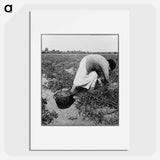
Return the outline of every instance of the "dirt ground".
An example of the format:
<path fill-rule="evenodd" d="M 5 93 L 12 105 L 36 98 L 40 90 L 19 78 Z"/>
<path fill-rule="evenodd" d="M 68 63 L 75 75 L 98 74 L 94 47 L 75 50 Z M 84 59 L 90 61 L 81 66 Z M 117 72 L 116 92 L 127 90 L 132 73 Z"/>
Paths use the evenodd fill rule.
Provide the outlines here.
<path fill-rule="evenodd" d="M 52 112 L 54 111 L 58 114 L 58 118 L 57 118 L 49 124 L 47 125 L 53 125 L 57 126 L 62 125 L 66 126 L 70 125 L 74 126 L 73 125 L 77 126 L 80 125 L 95 125 L 93 121 L 88 120 L 84 120 L 82 116 L 80 115 L 78 109 L 75 107 L 77 102 L 76 100 L 69 108 L 65 109 L 59 109 L 56 103 L 54 98 L 54 94 L 51 90 L 42 88 L 42 97 L 47 99 L 47 102 L 46 109 L 50 111 L 48 112 Z M 48 83 L 47 79 L 43 76 L 42 79 L 42 83 L 43 85 Z"/>

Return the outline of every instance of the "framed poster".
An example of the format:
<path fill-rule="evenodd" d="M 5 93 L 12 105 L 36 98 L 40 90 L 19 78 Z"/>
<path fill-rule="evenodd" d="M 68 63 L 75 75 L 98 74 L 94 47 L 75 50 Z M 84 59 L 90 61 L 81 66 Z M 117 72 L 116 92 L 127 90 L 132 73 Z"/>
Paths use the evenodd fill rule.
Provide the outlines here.
<path fill-rule="evenodd" d="M 44 10 L 39 11 L 31 11 L 29 16 L 30 28 L 30 150 L 120 150 L 129 150 L 129 11 L 103 10 L 52 10 L 48 11 Z"/>

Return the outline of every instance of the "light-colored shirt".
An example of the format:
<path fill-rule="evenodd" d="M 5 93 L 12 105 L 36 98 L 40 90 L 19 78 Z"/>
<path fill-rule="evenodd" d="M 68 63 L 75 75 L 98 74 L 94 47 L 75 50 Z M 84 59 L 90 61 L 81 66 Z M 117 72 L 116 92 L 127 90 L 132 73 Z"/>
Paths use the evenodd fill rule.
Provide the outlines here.
<path fill-rule="evenodd" d="M 101 55 L 93 54 L 89 54 L 91 55 L 88 55 L 84 57 L 86 60 L 86 67 L 87 73 L 90 73 L 92 71 L 96 71 L 98 75 L 99 74 L 102 72 L 104 75 L 104 76 L 106 79 L 107 81 L 109 78 L 109 67 L 110 69 L 108 61 Z"/>
<path fill-rule="evenodd" d="M 88 55 L 83 58 L 80 63 L 73 83 L 74 83 L 75 86 L 83 86 L 83 87 L 88 89 L 92 83 L 96 81 L 98 77 L 99 74 L 100 76 L 102 72 L 107 81 L 109 78 L 109 64 L 107 60 L 102 56 L 101 55 L 91 54 L 92 55 Z"/>

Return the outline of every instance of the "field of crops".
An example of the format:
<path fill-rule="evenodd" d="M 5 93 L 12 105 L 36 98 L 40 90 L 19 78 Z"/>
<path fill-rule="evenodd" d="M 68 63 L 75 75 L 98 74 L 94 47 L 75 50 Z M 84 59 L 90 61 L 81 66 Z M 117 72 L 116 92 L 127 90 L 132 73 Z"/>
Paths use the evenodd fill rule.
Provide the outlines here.
<path fill-rule="evenodd" d="M 62 110 L 57 107 L 53 96 L 55 92 L 60 91 L 70 90 L 73 84 L 73 81 L 80 62 L 85 55 L 86 54 L 54 54 L 56 55 L 50 54 L 42 54 L 42 68 L 41 66 L 42 74 L 42 125 L 119 125 L 119 101 L 118 96 L 119 98 L 118 92 L 119 94 L 118 87 L 118 54 L 102 54 L 106 59 L 111 58 L 115 60 L 117 64 L 116 68 L 110 75 L 109 83 L 107 83 L 102 87 L 97 85 L 94 90 L 90 91 L 81 92 L 75 96 L 76 101 L 70 108 Z"/>

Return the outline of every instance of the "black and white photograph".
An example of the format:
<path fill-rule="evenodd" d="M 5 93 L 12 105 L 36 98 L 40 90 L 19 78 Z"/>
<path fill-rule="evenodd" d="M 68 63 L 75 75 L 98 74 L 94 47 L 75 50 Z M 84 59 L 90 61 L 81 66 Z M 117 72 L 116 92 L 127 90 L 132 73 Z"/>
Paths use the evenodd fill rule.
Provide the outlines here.
<path fill-rule="evenodd" d="M 41 34 L 41 125 L 44 126 L 119 126 L 119 56 L 119 34 L 46 34 Z"/>
<path fill-rule="evenodd" d="M 39 11 L 35 10 L 30 13 L 30 92 L 30 134 L 31 140 L 30 142 L 32 150 L 108 150 L 128 149 L 129 145 L 129 52 L 130 54 L 129 45 L 129 11 L 91 10 L 67 10 Z"/>

